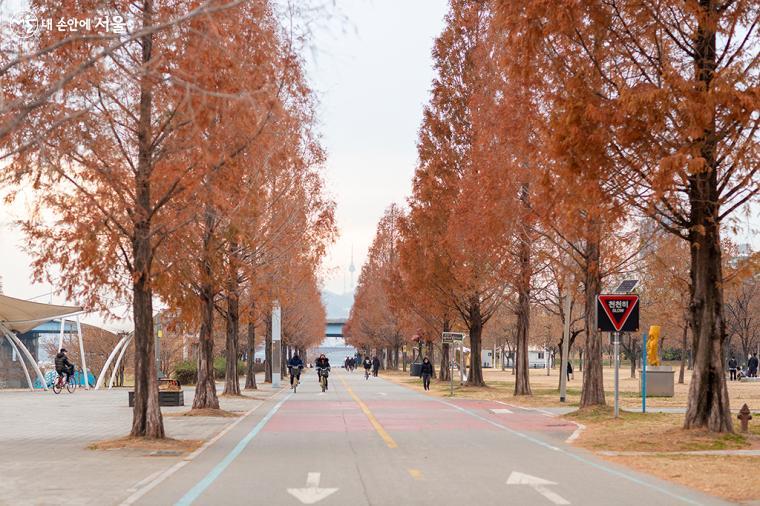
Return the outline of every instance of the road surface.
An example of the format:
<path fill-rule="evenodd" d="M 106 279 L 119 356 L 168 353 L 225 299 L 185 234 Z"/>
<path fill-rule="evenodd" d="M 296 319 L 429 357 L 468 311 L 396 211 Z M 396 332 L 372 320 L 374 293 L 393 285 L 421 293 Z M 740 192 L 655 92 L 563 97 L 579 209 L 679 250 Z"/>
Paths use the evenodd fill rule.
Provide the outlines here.
<path fill-rule="evenodd" d="M 365 380 L 363 373 L 333 370 L 328 392 L 322 394 L 313 372 L 306 373 L 296 394 L 285 389 L 239 421 L 192 460 L 185 460 L 141 487 L 125 504 L 172 505 L 262 504 L 267 505 L 473 505 L 480 504 L 549 505 L 629 505 L 725 504 L 719 500 L 607 463 L 565 442 L 578 429 L 576 425 L 537 410 L 522 409 L 491 401 L 450 400 L 425 396 L 378 377 Z"/>

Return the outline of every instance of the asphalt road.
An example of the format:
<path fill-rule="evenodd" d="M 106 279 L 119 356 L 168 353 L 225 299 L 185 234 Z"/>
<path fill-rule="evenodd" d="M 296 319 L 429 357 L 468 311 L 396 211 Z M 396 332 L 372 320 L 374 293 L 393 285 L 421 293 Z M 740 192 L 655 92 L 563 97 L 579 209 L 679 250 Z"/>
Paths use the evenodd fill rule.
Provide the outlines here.
<path fill-rule="evenodd" d="M 537 410 L 522 409 L 490 401 L 472 401 L 431 398 L 380 378 L 364 379 L 364 374 L 333 370 L 328 392 L 321 393 L 313 371 L 303 375 L 297 394 L 285 389 L 239 421 L 202 452 L 178 464 L 140 489 L 126 504 L 169 505 L 269 504 L 274 505 L 322 504 L 327 505 L 473 505 L 477 504 L 552 505 L 630 505 L 725 504 L 717 499 L 607 463 L 565 442 L 576 431 L 577 426 Z"/>

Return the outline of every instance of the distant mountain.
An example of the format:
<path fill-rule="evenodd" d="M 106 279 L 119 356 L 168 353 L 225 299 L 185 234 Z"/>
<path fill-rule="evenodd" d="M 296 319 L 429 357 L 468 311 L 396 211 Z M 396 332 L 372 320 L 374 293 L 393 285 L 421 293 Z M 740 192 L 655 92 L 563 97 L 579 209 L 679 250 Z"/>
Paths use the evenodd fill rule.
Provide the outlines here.
<path fill-rule="evenodd" d="M 353 292 L 339 294 L 325 290 L 322 293 L 322 300 L 325 306 L 327 314 L 327 318 L 331 319 L 340 318 L 348 318 L 351 308 L 353 304 L 354 296 Z"/>

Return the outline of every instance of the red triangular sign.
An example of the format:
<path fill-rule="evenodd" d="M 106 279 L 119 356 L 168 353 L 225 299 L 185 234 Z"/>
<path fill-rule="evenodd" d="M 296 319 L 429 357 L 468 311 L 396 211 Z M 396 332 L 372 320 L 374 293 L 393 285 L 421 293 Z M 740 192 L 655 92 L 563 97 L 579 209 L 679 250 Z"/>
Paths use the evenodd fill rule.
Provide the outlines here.
<path fill-rule="evenodd" d="M 621 330 L 637 303 L 639 299 L 638 295 L 627 295 L 611 294 L 609 295 L 599 295 L 598 297 L 605 312 L 613 326 L 617 331 Z"/>

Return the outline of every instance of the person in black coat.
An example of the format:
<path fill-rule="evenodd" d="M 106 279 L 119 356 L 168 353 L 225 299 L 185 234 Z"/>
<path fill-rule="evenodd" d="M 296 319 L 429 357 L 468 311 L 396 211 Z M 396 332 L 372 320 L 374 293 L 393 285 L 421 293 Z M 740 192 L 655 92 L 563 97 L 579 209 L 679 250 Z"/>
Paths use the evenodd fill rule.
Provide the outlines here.
<path fill-rule="evenodd" d="M 423 360 L 421 370 L 421 378 L 422 376 L 424 390 L 429 391 L 430 389 L 430 380 L 433 374 L 433 365 L 426 356 Z"/>
<path fill-rule="evenodd" d="M 375 356 L 372 361 L 373 376 L 377 377 L 380 367 L 380 362 L 379 357 Z"/>
<path fill-rule="evenodd" d="M 730 374 L 730 380 L 736 381 L 737 377 L 737 371 L 738 363 L 734 356 L 732 355 L 728 362 L 728 367 Z"/>
<path fill-rule="evenodd" d="M 54 361 L 56 372 L 60 375 L 64 374 L 66 377 L 66 382 L 69 382 L 70 378 L 74 373 L 75 368 L 73 364 L 68 360 L 67 351 L 65 348 L 61 348 L 59 352 L 56 355 Z"/>
<path fill-rule="evenodd" d="M 749 376 L 752 377 L 757 377 L 759 362 L 757 357 L 757 353 L 753 353 L 751 357 L 748 362 Z"/>

